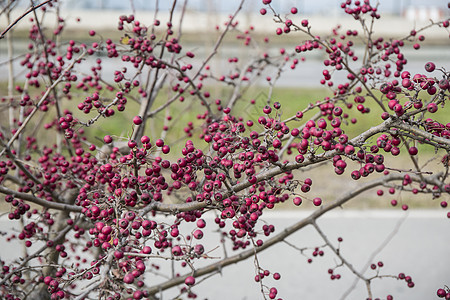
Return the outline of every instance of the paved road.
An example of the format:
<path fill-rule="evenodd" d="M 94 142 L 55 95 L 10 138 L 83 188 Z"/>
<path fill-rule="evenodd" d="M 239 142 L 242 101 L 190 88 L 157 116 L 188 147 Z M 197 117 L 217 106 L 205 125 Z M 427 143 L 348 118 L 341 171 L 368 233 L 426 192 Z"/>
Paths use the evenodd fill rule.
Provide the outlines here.
<path fill-rule="evenodd" d="M 374 280 L 373 285 L 374 297 L 385 299 L 388 294 L 394 295 L 394 299 L 434 299 L 437 288 L 450 284 L 450 245 L 448 238 L 450 223 L 444 211 L 418 211 L 410 213 L 398 229 L 398 233 L 393 237 L 389 244 L 374 257 L 373 262 L 383 261 L 384 265 L 380 274 L 396 275 L 401 271 L 411 276 L 416 286 L 412 289 L 408 288 L 405 282 L 389 278 Z M 343 277 L 339 280 L 330 281 L 327 269 L 336 265 L 336 258 L 329 249 L 325 249 L 325 256 L 314 259 L 313 264 L 308 264 L 305 257 L 296 250 L 281 243 L 259 255 L 259 262 L 262 267 L 281 274 L 282 280 L 275 282 L 271 279 L 265 283 L 270 286 L 275 285 L 279 291 L 279 296 L 286 300 L 293 299 L 311 300 L 320 299 L 340 299 L 347 291 L 354 281 L 354 277 L 349 271 L 342 268 L 338 271 Z M 319 220 L 318 224 L 332 242 L 340 236 L 344 239 L 341 249 L 342 255 L 351 262 L 357 270 L 361 270 L 375 251 L 386 239 L 406 215 L 402 212 L 380 211 L 344 211 L 330 213 Z M 210 279 L 196 289 L 201 296 L 210 299 L 263 299 L 259 293 L 260 286 L 254 282 L 254 259 L 249 259 L 241 264 L 228 267 L 223 270 L 222 278 L 218 280 L 219 275 Z M 311 226 L 286 239 L 298 247 L 309 247 L 322 244 L 323 240 Z M 298 212 L 287 212 L 268 216 L 264 219 L 275 225 L 278 231 L 292 224 L 308 214 Z M 356 287 L 345 299 L 364 299 L 368 296 L 364 285 L 360 280 Z M 369 276 L 374 272 L 365 273 Z"/>
<path fill-rule="evenodd" d="M 322 53 L 311 53 L 304 55 L 307 59 L 303 62 L 299 62 L 295 70 L 289 68 L 290 64 L 286 65 L 283 73 L 276 83 L 276 87 L 291 87 L 295 88 L 316 87 L 321 87 L 320 80 L 323 79 L 322 70 L 324 69 Z M 435 63 L 438 68 L 443 67 L 446 69 L 450 69 L 450 51 L 444 46 L 435 46 L 429 45 L 420 51 L 404 49 L 405 56 L 408 58 L 408 63 L 404 68 L 413 74 L 420 73 L 426 73 L 424 69 L 425 63 L 431 60 Z M 229 57 L 239 57 L 244 62 L 248 56 L 246 49 L 242 49 L 238 47 L 226 46 L 221 51 L 210 64 L 212 72 L 217 75 L 225 74 L 226 75 L 230 73 L 230 67 L 227 61 Z M 123 63 L 120 58 L 114 59 L 103 59 L 102 70 L 102 75 L 105 80 L 109 82 L 113 82 L 114 71 L 119 70 L 124 66 L 131 67 L 131 65 Z M 206 51 L 212 47 L 205 48 L 203 44 L 199 43 L 185 46 L 186 51 L 193 50 L 197 52 L 197 57 L 190 60 L 193 66 L 197 66 L 201 65 L 201 60 L 210 53 Z M 96 57 L 88 57 L 86 61 L 77 68 L 78 71 L 87 74 L 91 74 L 90 68 L 95 64 Z M 267 75 L 276 78 L 277 70 L 270 67 L 256 84 L 268 88 L 268 84 L 265 79 Z M 339 71 L 333 74 L 333 80 L 336 86 L 340 83 L 347 81 L 347 71 Z M 0 65 L 0 81 L 6 81 L 8 74 L 6 65 Z M 6 50 L 4 52 L 0 43 L 0 63 L 7 61 Z M 16 61 L 14 65 L 16 75 L 24 70 L 20 66 L 20 61 Z M 270 55 L 278 55 L 279 47 L 269 49 Z M 290 51 L 295 47 L 286 45 L 286 49 Z M 391 70 L 395 72 L 395 64 L 391 63 Z M 357 53 L 361 54 L 363 49 L 357 49 Z M 210 80 L 209 84 L 215 84 L 215 81 Z M 432 75 L 440 76 L 437 71 Z M 24 78 L 23 72 L 20 78 Z M 18 47 L 21 50 L 23 45 Z"/>
<path fill-rule="evenodd" d="M 450 221 L 446 217 L 446 211 L 411 211 L 405 220 L 406 214 L 400 211 L 342 211 L 330 212 L 319 220 L 318 224 L 332 242 L 340 235 L 344 240 L 341 246 L 341 254 L 351 262 L 357 270 L 361 270 L 373 254 L 393 231 L 399 223 L 398 232 L 384 248 L 374 257 L 373 262 L 383 261 L 384 265 L 380 274 L 396 274 L 403 272 L 412 277 L 416 286 L 412 289 L 408 288 L 404 282 L 389 278 L 374 280 L 373 285 L 374 296 L 384 299 L 389 294 L 393 294 L 395 299 L 434 299 L 437 288 L 450 284 L 450 244 L 447 239 L 450 229 Z M 329 249 L 325 249 L 325 256 L 314 259 L 313 264 L 308 264 L 305 257 L 296 250 L 281 243 L 261 253 L 259 259 L 260 266 L 281 274 L 282 279 L 276 282 L 271 279 L 264 282 L 270 286 L 275 285 L 279 291 L 279 296 L 286 300 L 293 299 L 311 300 L 320 299 L 340 299 L 353 283 L 354 277 L 348 270 L 342 268 L 337 271 L 343 277 L 339 280 L 330 281 L 327 269 L 336 265 L 336 258 Z M 194 289 L 203 298 L 218 300 L 233 299 L 262 299 L 259 285 L 254 282 L 254 260 L 251 258 L 239 264 L 230 266 L 222 270 L 222 275 L 216 275 Z M 310 212 L 296 211 L 266 214 L 264 218 L 269 224 L 274 224 L 277 232 L 306 216 Z M 307 227 L 288 238 L 287 241 L 299 247 L 313 247 L 324 243 L 312 227 Z M 219 245 L 217 236 L 211 237 L 205 234 L 204 243 L 207 251 L 212 250 L 210 256 L 223 256 L 222 248 L 213 249 Z M 0 258 L 7 261 L 21 249 L 15 243 L 0 247 Z M 365 299 L 367 296 L 364 284 L 359 281 L 354 290 L 344 299 Z M 151 285 L 163 281 L 148 274 L 146 281 Z M 167 291 L 164 300 L 177 294 L 177 289 Z M 4 219 L 0 224 L 3 231 L 8 227 Z M 156 261 L 163 270 L 165 261 Z M 213 262 L 209 260 L 195 265 L 200 266 Z M 175 269 L 184 275 L 187 269 Z M 212 218 L 207 218 L 206 222 L 213 222 Z M 304 253 L 311 256 L 311 250 Z M 374 274 L 368 270 L 367 275 Z M 1 245 L 5 244 L 1 237 Z"/>

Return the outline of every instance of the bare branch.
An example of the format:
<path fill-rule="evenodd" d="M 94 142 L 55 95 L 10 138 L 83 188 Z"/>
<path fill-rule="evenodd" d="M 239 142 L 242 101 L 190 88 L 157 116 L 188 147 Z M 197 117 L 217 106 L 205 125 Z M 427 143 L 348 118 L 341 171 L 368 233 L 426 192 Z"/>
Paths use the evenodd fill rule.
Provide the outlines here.
<path fill-rule="evenodd" d="M 221 269 L 225 267 L 251 257 L 256 253 L 263 251 L 284 240 L 289 236 L 308 225 L 312 224 L 316 220 L 327 212 L 341 206 L 350 200 L 354 198 L 363 192 L 378 186 L 382 185 L 387 182 L 398 180 L 403 180 L 403 175 L 399 174 L 390 174 L 361 185 L 357 188 L 342 195 L 333 202 L 324 205 L 302 220 L 286 228 L 281 232 L 265 241 L 262 246 L 244 251 L 236 255 L 224 259 L 218 262 L 194 271 L 194 277 L 199 277 Z M 155 294 L 160 291 L 165 290 L 183 283 L 186 277 L 191 276 L 191 273 L 184 275 L 167 281 L 161 284 L 154 286 L 149 289 L 149 294 Z M 435 182 L 441 174 L 426 177 L 427 182 Z M 411 179 L 414 181 L 420 182 L 420 177 L 412 174 Z"/>
<path fill-rule="evenodd" d="M 0 285 L 2 285 L 12 277 L 18 271 L 22 268 L 27 265 L 29 261 L 35 258 L 40 256 L 41 253 L 47 249 L 49 248 L 46 244 L 37 250 L 31 255 L 25 258 L 21 263 L 21 264 L 16 267 L 16 272 L 11 272 L 4 277 L 0 282 Z M 65 236 L 72 228 L 73 227 L 68 225 L 56 236 L 55 240 L 58 240 Z M 2 188 L 1 185 L 0 188 Z"/>
<path fill-rule="evenodd" d="M 20 192 L 13 190 L 10 189 L 3 186 L 0 186 L 0 193 L 11 195 L 12 195 L 20 199 L 34 203 L 43 206 L 41 207 L 45 207 L 59 210 L 75 212 L 80 212 L 82 211 L 82 207 L 78 206 L 61 203 L 53 202 L 42 199 L 29 194 Z"/>
<path fill-rule="evenodd" d="M 4 37 L 8 31 L 9 31 L 22 19 L 28 14 L 43 6 L 52 1 L 53 0 L 46 0 L 38 5 L 30 7 L 27 11 L 20 16 L 14 21 L 9 25 L 8 24 L 7 28 L 0 33 L 0 39 L 4 38 Z"/>
<path fill-rule="evenodd" d="M 63 79 L 65 75 L 64 74 L 71 69 L 72 69 L 75 64 L 76 63 L 86 55 L 86 51 L 83 51 L 83 52 L 78 58 L 74 59 L 71 63 L 61 74 L 46 91 L 34 108 L 15 133 L 13 137 L 11 137 L 7 144 L 7 147 L 11 147 L 12 143 L 15 141 L 25 128 L 34 115 L 39 109 L 42 104 L 47 98 L 50 93 Z M 4 148 L 0 153 L 0 157 L 4 154 L 5 150 Z"/>
<path fill-rule="evenodd" d="M 370 284 L 370 280 L 366 278 L 354 268 L 352 264 L 349 263 L 333 245 L 331 242 L 319 227 L 317 224 L 315 220 L 313 220 L 312 224 L 313 226 L 325 242 L 326 244 L 341 261 L 349 270 L 359 278 L 365 282 L 366 284 L 369 299 L 370 298 L 372 298 L 372 294 Z"/>

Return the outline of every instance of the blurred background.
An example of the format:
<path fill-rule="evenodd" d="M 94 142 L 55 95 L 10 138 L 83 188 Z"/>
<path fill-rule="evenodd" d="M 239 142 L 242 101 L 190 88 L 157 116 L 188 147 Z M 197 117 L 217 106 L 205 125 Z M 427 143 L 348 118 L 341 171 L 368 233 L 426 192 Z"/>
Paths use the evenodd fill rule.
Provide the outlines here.
<path fill-rule="evenodd" d="M 342 235 L 345 241 L 343 251 L 351 257 L 359 271 L 367 263 L 382 261 L 387 265 L 383 274 L 394 274 L 401 271 L 411 275 L 416 282 L 416 289 L 407 288 L 405 282 L 381 280 L 374 285 L 375 292 L 384 298 L 389 293 L 399 295 L 399 299 L 433 299 L 436 289 L 450 284 L 449 256 L 450 244 L 444 237 L 448 234 L 450 224 L 445 216 L 446 211 L 439 208 L 439 201 L 404 195 L 402 201 L 412 208 L 411 216 L 402 224 L 408 213 L 390 206 L 389 201 L 400 194 L 379 198 L 371 190 L 350 203 L 348 208 L 366 211 L 338 210 L 318 221 L 333 240 Z M 92 43 L 108 37 L 118 44 L 125 32 L 116 30 L 119 16 L 133 13 L 143 24 L 152 25 L 157 2 L 159 7 L 157 18 L 164 24 L 168 19 L 172 1 L 164 0 L 62 0 L 61 14 L 67 26 L 62 36 L 62 40 L 74 39 L 78 42 Z M 297 251 L 282 244 L 264 253 L 261 259 L 268 268 L 281 272 L 283 277 L 280 296 L 288 299 L 333 299 L 363 299 L 365 295 L 364 285 L 360 283 L 348 297 L 344 297 L 354 278 L 348 271 L 342 270 L 343 280 L 330 281 L 327 269 L 334 264 L 334 256 L 329 254 L 310 265 Z M 238 6 L 241 0 L 189 0 L 183 22 L 183 51 L 195 51 L 196 57 L 191 63 L 196 66 L 209 54 L 220 32 L 215 27 L 222 29 L 229 16 Z M 374 35 L 386 38 L 401 38 L 407 36 L 410 31 L 449 17 L 446 0 L 379 0 L 380 21 L 375 24 Z M 330 89 L 321 85 L 324 53 L 310 52 L 296 70 L 285 70 L 277 83 L 272 97 L 283 103 L 283 109 L 289 111 L 303 107 L 330 94 Z M 340 24 L 343 30 L 361 28 L 359 22 L 344 13 L 337 0 L 273 0 L 272 6 L 282 17 L 287 16 L 298 23 L 307 17 L 316 35 L 329 35 L 331 29 Z M 278 55 L 281 47 L 290 51 L 306 37 L 296 33 L 276 37 L 275 30 L 279 25 L 274 22 L 270 10 L 264 17 L 258 12 L 265 7 L 260 0 L 247 0 L 241 12 L 238 29 L 242 31 L 254 26 L 256 39 L 268 53 Z M 250 258 L 244 267 L 237 265 L 225 270 L 211 281 L 222 275 L 219 285 L 205 283 L 202 294 L 215 300 L 219 294 L 225 299 L 257 299 L 258 285 L 253 282 L 254 263 Z M 442 28 L 432 28 L 424 33 L 426 37 L 419 51 L 414 50 L 411 42 L 401 50 L 408 59 L 407 69 L 414 73 L 424 72 L 423 64 L 432 59 L 438 67 L 450 68 L 449 32 Z M 216 73 L 225 73 L 229 66 L 228 57 L 244 58 L 254 54 L 235 38 L 236 34 L 232 33 L 211 64 Z M 20 66 L 20 56 L 28 51 L 28 31 L 32 22 L 25 18 L 18 23 L 13 33 L 15 53 L 18 59 L 14 59 L 14 74 L 20 83 L 24 74 Z M 331 175 L 326 188 L 313 191 L 328 201 L 346 189 L 357 186 L 360 182 L 350 181 L 348 173 L 343 180 Z M 283 211 L 283 215 L 273 215 L 267 218 L 281 229 L 310 214 L 305 203 L 297 210 Z M 313 247 L 323 241 L 309 228 L 290 237 L 289 241 L 299 246 Z M 268 92 L 268 84 L 264 78 L 258 83 L 258 91 L 251 90 L 258 104 L 244 113 L 255 119 Z M 5 40 L 0 40 L 0 94 L 5 95 L 7 76 L 7 49 Z M 108 132 L 122 134 L 124 120 L 108 126 L 100 121 L 93 134 L 101 137 Z M 109 82 L 122 62 L 118 59 L 105 60 L 102 77 Z M 436 168 L 440 163 L 432 149 L 424 150 L 419 157 L 425 161 L 430 160 L 430 169 Z M 105 53 L 98 52 L 80 67 L 80 73 L 86 73 L 98 57 L 106 57 Z M 185 106 L 180 104 L 174 118 L 186 123 L 192 115 L 186 114 Z M 28 8 L 29 1 L 21 1 L 11 17 L 13 21 Z M 324 175 L 321 170 L 307 172 L 314 182 L 320 182 Z M 382 251 L 377 249 L 394 230 L 400 230 Z M 362 117 L 356 126 L 357 130 L 371 126 L 371 121 Z M 333 76 L 334 82 L 339 83 L 346 79 L 346 72 L 337 72 Z M 55 26 L 55 18 L 45 18 L 44 25 L 50 29 Z M 174 20 L 178 20 L 184 1 L 178 1 Z M 446 112 L 441 109 L 435 118 L 448 122 Z M 9 24 L 3 14 L 0 18 L 0 32 Z M 405 160 L 396 159 L 389 164 L 400 168 Z M 169 132 L 175 139 L 181 138 L 182 130 Z M 295 15 L 288 14 L 292 6 L 298 7 L 299 13 Z M 16 254 L 5 250 L 0 253 L 3 258 Z M 93 37 L 87 35 L 88 30 L 97 30 L 97 35 Z M 159 128 L 163 122 L 156 117 L 154 127 Z M 218 241 L 212 240 L 208 247 L 213 250 Z M 356 52 L 363 52 L 363 44 L 356 46 Z M 269 37 L 270 43 L 262 43 L 263 37 Z M 4 217 L 0 227 L 8 226 Z M 211 87 L 214 96 L 220 92 Z M 223 285 L 234 288 L 224 290 Z M 348 131 L 353 130 L 350 123 Z"/>
<path fill-rule="evenodd" d="M 445 1 L 441 0 L 399 0 L 395 1 L 385 0 L 381 0 L 379 8 L 381 12 L 399 16 L 406 16 L 410 19 L 416 13 L 418 18 L 426 20 L 439 14 L 445 13 L 444 9 Z M 86 0 L 69 0 L 66 7 L 81 9 L 111 9 L 120 10 L 129 9 L 133 6 L 138 10 L 154 10 L 156 6 L 156 1 L 134 0 L 135 1 L 113 0 L 96 0 L 92 1 Z M 271 5 L 277 10 L 288 10 L 294 5 L 302 12 L 308 14 L 343 14 L 336 4 L 337 0 L 322 0 L 318 1 L 296 0 L 275 0 Z M 239 0 L 226 1 L 218 0 L 190 0 L 189 5 L 192 9 L 201 12 L 209 12 L 213 11 L 227 13 L 232 13 Z M 262 6 L 262 1 L 257 0 L 247 1 L 245 8 L 250 11 L 255 8 L 255 3 Z M 159 6 L 161 10 L 168 10 L 171 6 L 171 1 L 159 1 Z"/>
<path fill-rule="evenodd" d="M 103 37 L 107 37 L 118 43 L 125 33 L 117 30 L 118 19 L 120 15 L 134 14 L 138 20 L 147 25 L 151 25 L 155 16 L 155 8 L 158 7 L 157 17 L 164 25 L 169 19 L 169 11 L 173 1 L 115 0 L 69 0 L 61 2 L 60 14 L 66 20 L 62 40 L 73 39 L 87 43 L 97 40 L 88 36 L 86 31 L 95 30 Z M 432 22 L 448 18 L 450 14 L 446 0 L 380 0 L 378 7 L 382 19 L 374 24 L 374 36 L 389 39 L 398 39 L 408 36 L 412 29 L 418 29 L 428 25 Z M 206 57 L 208 51 L 214 44 L 227 19 L 239 6 L 240 0 L 188 0 L 186 5 L 183 21 L 183 41 L 184 49 L 196 50 L 196 58 Z M 347 15 L 339 4 L 343 1 L 327 0 L 308 1 L 304 0 L 275 0 L 271 5 L 280 16 L 290 18 L 297 24 L 307 18 L 315 35 L 324 36 L 331 34 L 331 29 L 340 24 L 342 33 L 349 29 L 357 29 L 362 33 L 361 26 L 358 21 Z M 253 28 L 252 32 L 253 40 L 259 42 L 260 50 L 274 53 L 283 47 L 289 52 L 308 37 L 299 33 L 293 33 L 276 36 L 276 29 L 283 26 L 274 22 L 273 14 L 261 0 L 251 0 L 245 2 L 237 19 L 239 23 L 237 29 L 241 32 Z M 411 72 L 423 72 L 423 65 L 432 57 L 437 65 L 447 65 L 450 61 L 450 39 L 444 37 L 449 35 L 448 30 L 435 26 L 423 32 L 426 38 L 419 51 L 414 50 L 411 44 L 404 47 L 402 51 L 408 59 L 408 66 Z M 278 86 L 313 86 L 320 87 L 321 72 L 312 72 L 318 65 L 322 65 L 323 55 L 313 51 L 306 56 L 301 68 L 283 74 L 284 78 L 278 82 Z M 238 42 L 234 33 L 227 37 L 227 43 L 220 49 L 219 58 L 216 62 L 221 67 L 228 66 L 224 58 L 232 56 L 244 57 L 248 51 L 236 46 Z M 16 25 L 14 33 L 16 54 L 26 49 L 28 30 L 31 22 L 25 17 Z M 179 17 L 185 1 L 177 1 L 174 18 L 174 29 L 179 28 Z M 25 11 L 29 5 L 28 1 L 19 1 L 19 7 L 11 15 L 12 20 Z M 54 28 L 55 18 L 47 17 L 43 21 L 46 28 Z M 0 62 L 6 57 L 6 44 L 0 41 Z M 337 72 L 334 81 L 345 80 L 345 72 Z M 3 16 L 0 20 L 0 29 L 9 25 Z M 295 6 L 299 12 L 295 15 L 290 14 L 290 9 Z M 264 16 L 259 13 L 261 8 L 265 8 L 269 11 Z M 270 43 L 262 43 L 264 37 L 269 37 Z M 5 80 L 6 72 L 0 75 L 0 80 Z M 362 52 L 364 45 L 358 45 Z M 165 25 L 158 28 L 163 31 Z"/>
<path fill-rule="evenodd" d="M 110 28 L 117 25 L 117 15 L 133 13 L 139 16 L 153 16 L 154 8 L 159 7 L 158 16 L 163 20 L 172 5 L 172 1 L 118 0 L 68 0 L 62 2 L 62 12 L 69 16 L 81 18 L 81 22 L 77 22 L 79 28 Z M 407 33 L 413 27 L 417 28 L 424 24 L 429 24 L 430 20 L 437 21 L 449 16 L 446 0 L 379 0 L 378 10 L 386 21 L 384 25 L 379 24 L 383 34 Z M 287 15 L 291 7 L 297 7 L 299 12 L 294 18 L 312 18 L 316 21 L 311 23 L 317 31 L 328 29 L 338 22 L 348 22 L 342 18 L 345 14 L 338 4 L 343 1 L 327 0 L 310 1 L 302 0 L 275 0 L 271 5 L 282 16 Z M 234 12 L 239 4 L 239 0 L 224 1 L 220 0 L 187 0 L 185 23 L 185 31 L 214 31 L 214 22 L 223 19 L 217 17 L 226 16 Z M 259 13 L 260 8 L 266 7 L 261 0 L 251 0 L 244 3 L 240 21 L 243 26 L 254 25 L 256 30 L 270 32 L 275 26 L 270 17 L 270 12 L 263 18 Z M 177 1 L 177 11 L 181 11 L 184 1 Z M 5 27 L 5 18 L 0 18 L 0 25 Z M 21 1 L 19 5 L 28 6 L 28 1 Z M 17 27 L 23 26 L 25 22 L 20 22 Z M 67 24 L 72 24 L 70 19 Z"/>

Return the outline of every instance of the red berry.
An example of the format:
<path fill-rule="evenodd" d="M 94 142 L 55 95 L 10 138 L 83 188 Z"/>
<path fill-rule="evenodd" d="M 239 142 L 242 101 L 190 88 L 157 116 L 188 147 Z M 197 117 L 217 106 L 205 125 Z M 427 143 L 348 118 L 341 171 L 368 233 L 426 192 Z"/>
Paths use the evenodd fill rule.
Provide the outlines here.
<path fill-rule="evenodd" d="M 110 135 L 106 135 L 105 137 L 104 135 L 104 142 L 108 144 L 112 142 L 112 137 Z"/>
<path fill-rule="evenodd" d="M 162 145 L 162 151 L 164 154 L 168 154 L 170 151 L 170 147 L 168 145 L 164 145 L 163 147 Z"/>
<path fill-rule="evenodd" d="M 413 146 L 412 148 L 411 146 L 408 150 L 409 154 L 412 155 L 416 155 L 418 153 L 418 149 L 417 148 Z"/>
<path fill-rule="evenodd" d="M 133 123 L 136 125 L 138 125 L 142 124 L 143 121 L 141 117 L 139 116 L 135 116 L 133 119 Z"/>
<path fill-rule="evenodd" d="M 437 296 L 440 298 L 444 298 L 447 294 L 447 292 L 443 289 L 441 288 L 437 290 Z"/>
<path fill-rule="evenodd" d="M 195 278 L 192 276 L 188 276 L 185 280 L 185 284 L 189 286 L 191 286 L 195 284 Z"/>
<path fill-rule="evenodd" d="M 317 197 L 318 198 L 314 198 L 313 200 L 313 204 L 316 206 L 320 206 L 322 203 L 322 199 Z"/>
<path fill-rule="evenodd" d="M 147 136 L 142 136 L 141 139 L 141 143 L 144 144 L 148 144 L 150 142 L 150 138 Z"/>
<path fill-rule="evenodd" d="M 131 284 L 133 283 L 135 278 L 131 273 L 127 273 L 124 277 L 123 279 L 124 283 Z"/>
<path fill-rule="evenodd" d="M 425 65 L 425 70 L 428 72 L 433 72 L 435 69 L 435 64 L 432 62 L 427 62 Z"/>

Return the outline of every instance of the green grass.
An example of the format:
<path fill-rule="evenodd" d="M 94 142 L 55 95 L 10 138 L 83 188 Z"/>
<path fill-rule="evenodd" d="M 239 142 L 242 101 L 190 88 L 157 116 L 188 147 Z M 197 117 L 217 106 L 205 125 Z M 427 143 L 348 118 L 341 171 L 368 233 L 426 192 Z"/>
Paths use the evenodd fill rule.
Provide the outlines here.
<path fill-rule="evenodd" d="M 162 111 L 153 118 L 148 121 L 145 134 L 149 135 L 153 140 L 159 138 L 159 134 L 165 124 L 169 126 L 166 136 L 167 143 L 174 146 L 173 153 L 177 153 L 184 145 L 180 145 L 179 141 L 186 138 L 185 128 L 189 122 L 193 122 L 194 127 L 192 139 L 195 143 L 199 143 L 198 136 L 202 129 L 198 126 L 203 120 L 197 120 L 197 116 L 205 111 L 198 100 L 186 93 L 185 102 L 176 101 L 167 111 Z M 294 115 L 297 111 L 305 109 L 309 105 L 321 101 L 326 97 L 332 96 L 331 91 L 326 88 L 273 88 L 270 103 L 277 101 L 282 104 L 277 116 L 273 112 L 271 116 L 284 120 Z M 133 128 L 130 121 L 138 112 L 139 104 L 129 99 L 124 112 L 116 111 L 114 116 L 110 118 L 100 118 L 93 126 L 85 129 L 88 139 L 95 142 L 97 140 L 96 144 L 101 144 L 104 135 L 109 134 L 118 137 L 126 138 L 131 136 Z M 267 103 L 270 91 L 268 87 L 250 87 L 242 96 L 232 111 L 233 115 L 240 116 L 245 120 L 253 120 L 255 124 L 255 130 L 263 130 L 257 122 L 258 117 L 262 114 L 262 109 Z M 372 113 L 362 114 L 356 109 L 356 105 L 353 101 L 353 95 L 347 99 L 347 103 L 353 103 L 353 108 L 347 111 L 349 115 L 343 122 L 342 128 L 351 138 L 357 135 L 382 121 L 380 117 L 382 110 L 370 97 L 366 97 L 364 105 L 370 107 Z M 80 120 L 85 121 L 93 117 L 94 113 L 86 115 L 79 111 L 76 106 L 86 95 L 74 92 L 72 101 L 64 101 L 63 107 L 71 110 Z M 211 93 L 211 99 L 221 99 L 225 106 L 231 94 L 231 89 L 215 86 L 209 86 L 202 89 Z M 152 109 L 154 109 L 165 103 L 173 95 L 163 88 L 157 97 Z M 299 126 L 317 112 L 317 109 L 306 112 L 302 120 L 293 120 L 288 125 L 291 129 Z M 442 108 L 431 117 L 445 124 L 448 119 L 447 114 Z M 100 96 L 112 99 L 115 93 L 103 91 Z M 6 83 L 0 83 L 0 93 L 6 95 Z M 419 151 L 433 151 L 431 146 L 419 147 Z M 212 110 L 217 113 L 216 105 L 212 104 Z M 350 123 L 351 118 L 358 120 L 355 124 Z M 169 116 L 173 117 L 171 121 L 164 120 Z M 377 97 L 381 96 L 380 92 L 374 91 Z M 3 120 L 7 120 L 7 114 L 3 112 L 4 116 Z M 51 119 L 47 117 L 43 120 L 47 123 Z M 38 93 L 33 88 L 29 93 Z M 251 104 L 251 99 L 255 99 L 255 104 Z M 342 102 L 337 105 L 344 106 Z M 54 138 L 50 135 L 49 140 Z"/>

